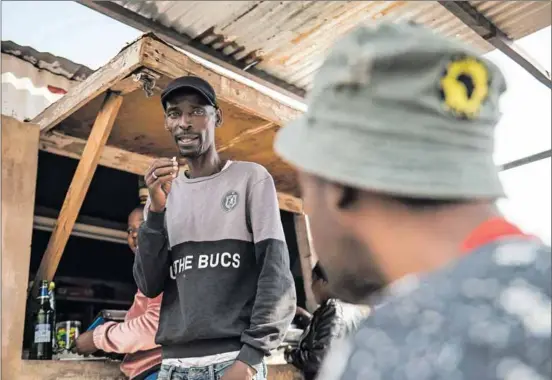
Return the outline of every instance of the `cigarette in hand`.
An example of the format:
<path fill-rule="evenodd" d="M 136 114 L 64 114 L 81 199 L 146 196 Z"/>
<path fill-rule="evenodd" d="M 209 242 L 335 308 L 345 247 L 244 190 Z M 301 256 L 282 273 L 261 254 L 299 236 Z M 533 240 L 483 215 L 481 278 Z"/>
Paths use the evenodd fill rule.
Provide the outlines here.
<path fill-rule="evenodd" d="M 175 155 L 172 159 L 173 163 L 173 167 L 174 171 L 173 177 L 176 178 L 178 177 L 179 165 L 176 157 Z"/>

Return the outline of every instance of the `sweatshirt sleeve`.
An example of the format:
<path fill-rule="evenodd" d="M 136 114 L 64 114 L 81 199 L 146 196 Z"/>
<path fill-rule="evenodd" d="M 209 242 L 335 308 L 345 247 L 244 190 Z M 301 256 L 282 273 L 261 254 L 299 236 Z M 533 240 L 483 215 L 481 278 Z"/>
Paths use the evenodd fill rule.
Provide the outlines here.
<path fill-rule="evenodd" d="M 282 341 L 295 314 L 296 304 L 296 295 L 293 277 L 290 270 L 289 255 L 281 222 L 276 191 L 272 177 L 267 173 L 267 177 L 253 185 L 248 195 L 248 208 L 250 224 L 254 239 L 256 259 L 259 273 L 256 296 L 252 313 L 250 327 L 243 332 L 241 340 L 243 345 L 237 359 L 251 366 L 259 364 L 265 356 L 270 355 L 270 351 L 277 348 Z"/>
<path fill-rule="evenodd" d="M 96 328 L 93 333 L 94 344 L 97 348 L 107 352 L 113 352 L 126 354 L 149 350 L 156 347 L 155 338 L 159 321 L 159 314 L 161 303 L 162 295 L 153 299 L 149 299 L 145 313 L 133 319 L 121 323 L 109 322 L 102 325 Z"/>
<path fill-rule="evenodd" d="M 154 298 L 158 296 L 163 292 L 166 279 L 169 273 L 169 245 L 165 225 L 165 212 L 153 212 L 149 210 L 149 201 L 144 212 L 146 220 L 141 224 L 138 234 L 138 247 L 135 258 L 133 270 L 134 278 L 139 290 L 145 295 L 150 298 Z"/>

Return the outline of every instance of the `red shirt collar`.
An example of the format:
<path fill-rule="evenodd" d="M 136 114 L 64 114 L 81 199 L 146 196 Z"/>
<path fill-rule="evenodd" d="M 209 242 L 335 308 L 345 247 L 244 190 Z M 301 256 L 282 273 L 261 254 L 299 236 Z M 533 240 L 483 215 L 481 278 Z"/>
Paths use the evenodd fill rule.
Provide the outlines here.
<path fill-rule="evenodd" d="M 494 217 L 480 224 L 464 241 L 461 246 L 461 251 L 464 253 L 468 253 L 486 244 L 507 236 L 514 236 L 535 237 L 521 231 L 518 227 L 501 217 Z"/>

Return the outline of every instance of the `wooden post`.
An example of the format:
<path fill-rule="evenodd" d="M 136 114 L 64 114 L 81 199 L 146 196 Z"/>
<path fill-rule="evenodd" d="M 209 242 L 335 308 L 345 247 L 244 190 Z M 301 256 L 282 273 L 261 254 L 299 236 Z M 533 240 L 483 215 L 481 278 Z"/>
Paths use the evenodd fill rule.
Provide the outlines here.
<path fill-rule="evenodd" d="M 304 214 L 298 214 L 294 216 L 295 228 L 299 253 L 305 291 L 307 308 L 311 312 L 317 307 L 311 287 L 312 277 L 312 269 L 317 261 L 311 241 L 308 223 L 308 217 Z"/>
<path fill-rule="evenodd" d="M 2 191 L 1 196 L 2 215 L 1 226 L 2 261 L 1 268 L 2 297 L 1 301 L 2 307 L 2 379 L 17 378 L 22 350 L 25 308 L 25 302 L 30 260 L 37 170 L 38 162 L 39 126 L 34 124 L 22 123 L 12 118 L 2 115 L 1 120 Z"/>
<path fill-rule="evenodd" d="M 55 226 L 42 259 L 34 281 L 30 296 L 35 295 L 40 280 L 52 280 L 81 207 L 100 158 L 102 150 L 106 143 L 123 100 L 123 97 L 114 93 L 108 93 L 95 121 L 65 199 Z"/>

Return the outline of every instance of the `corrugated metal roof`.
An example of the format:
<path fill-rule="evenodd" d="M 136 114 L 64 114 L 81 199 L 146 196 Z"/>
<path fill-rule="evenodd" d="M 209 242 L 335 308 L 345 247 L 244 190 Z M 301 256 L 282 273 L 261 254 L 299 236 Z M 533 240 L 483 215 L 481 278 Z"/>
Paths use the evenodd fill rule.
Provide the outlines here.
<path fill-rule="evenodd" d="M 530 34 L 551 24 L 552 10 L 550 1 L 471 1 L 470 3 L 491 20 L 504 32 L 511 38 L 516 40 Z"/>
<path fill-rule="evenodd" d="M 83 81 L 91 75 L 94 71 L 86 66 L 73 62 L 65 58 L 53 55 L 49 53 L 39 52 L 31 47 L 27 46 L 21 46 L 12 41 L 1 41 L 1 51 L 2 53 L 14 56 L 27 62 L 39 69 L 48 71 L 53 74 L 60 75 L 70 80 L 79 81 Z"/>
<path fill-rule="evenodd" d="M 424 24 L 447 36 L 455 36 L 486 52 L 494 48 L 437 2 L 433 1 L 214 1 L 149 1 L 115 0 L 114 2 L 146 18 L 176 31 L 218 51 L 226 56 L 242 61 L 244 67 L 251 65 L 300 88 L 309 90 L 314 75 L 332 44 L 341 36 L 361 23 L 384 18 L 395 22 L 409 20 Z M 551 25 L 551 1 L 470 1 L 473 6 L 492 21 L 511 38 L 515 40 Z"/>
<path fill-rule="evenodd" d="M 54 102 L 63 96 L 63 94 L 71 88 L 73 84 L 78 82 L 72 81 L 62 76 L 54 74 L 46 70 L 41 70 L 30 63 L 18 57 L 11 55 L 2 53 L 2 72 L 1 76 L 2 88 L 2 114 L 10 116 L 22 121 L 33 118 Z"/>
<path fill-rule="evenodd" d="M 1 77 L 2 87 L 2 113 L 22 121 L 34 118 L 48 106 L 62 97 L 74 84 L 84 80 L 94 72 L 90 68 L 73 62 L 65 58 L 56 56 L 49 53 L 39 52 L 29 46 L 21 46 L 12 41 L 2 41 L 1 45 L 2 59 L 2 73 Z"/>

